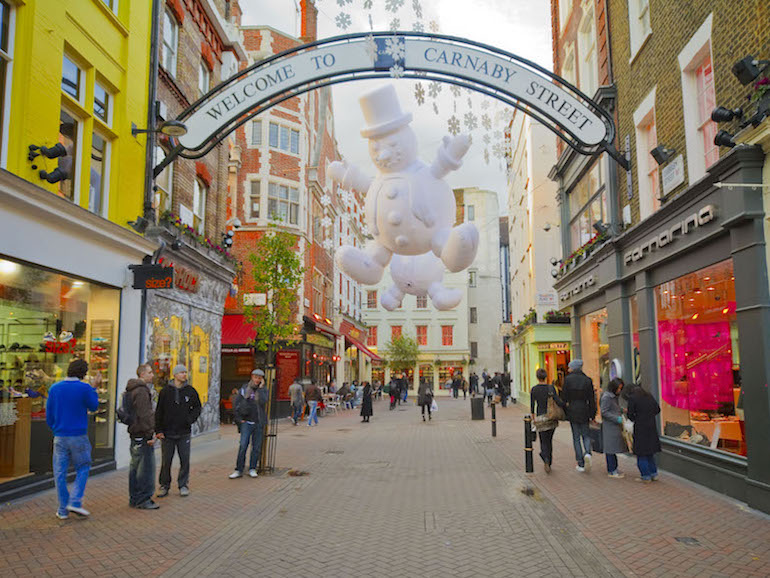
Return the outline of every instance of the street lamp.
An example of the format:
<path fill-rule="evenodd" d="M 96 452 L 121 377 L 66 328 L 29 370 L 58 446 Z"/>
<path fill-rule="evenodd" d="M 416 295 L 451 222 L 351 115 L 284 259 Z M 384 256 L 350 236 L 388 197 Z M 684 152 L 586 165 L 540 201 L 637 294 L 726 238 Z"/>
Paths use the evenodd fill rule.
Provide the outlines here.
<path fill-rule="evenodd" d="M 187 134 L 188 130 L 185 124 L 180 121 L 174 120 L 172 119 L 161 123 L 156 129 L 139 129 L 133 122 L 131 130 L 133 136 L 145 133 L 157 133 L 159 132 L 167 136 L 178 138 Z"/>

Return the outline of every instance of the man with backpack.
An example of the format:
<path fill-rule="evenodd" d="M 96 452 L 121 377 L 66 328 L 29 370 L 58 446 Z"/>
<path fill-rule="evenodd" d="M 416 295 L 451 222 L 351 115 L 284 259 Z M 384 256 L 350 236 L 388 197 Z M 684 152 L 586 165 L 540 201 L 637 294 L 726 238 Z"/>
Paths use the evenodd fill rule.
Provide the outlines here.
<path fill-rule="evenodd" d="M 154 437 L 154 428 L 155 424 L 151 390 L 153 373 L 152 367 L 147 363 L 137 366 L 137 378 L 129 379 L 118 414 L 120 421 L 128 426 L 131 460 L 129 470 L 129 506 L 137 509 L 148 510 L 158 509 L 159 505 L 152 500 L 155 489 L 154 478 L 155 474 Z"/>

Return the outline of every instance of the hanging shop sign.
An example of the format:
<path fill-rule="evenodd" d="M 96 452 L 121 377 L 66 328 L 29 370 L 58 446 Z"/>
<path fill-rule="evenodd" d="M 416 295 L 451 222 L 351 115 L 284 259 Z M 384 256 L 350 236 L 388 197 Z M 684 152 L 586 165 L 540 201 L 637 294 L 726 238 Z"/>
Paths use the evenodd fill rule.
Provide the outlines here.
<path fill-rule="evenodd" d="M 596 274 L 591 274 L 577 283 L 568 287 L 567 289 L 560 293 L 559 298 L 562 303 L 580 294 L 594 286 L 597 281 Z"/>
<path fill-rule="evenodd" d="M 680 154 L 665 166 L 661 172 L 663 195 L 667 195 L 685 181 L 685 173 L 683 155 Z"/>
<path fill-rule="evenodd" d="M 143 264 L 141 265 L 129 265 L 129 269 L 133 272 L 134 277 L 132 287 L 135 289 L 173 289 L 175 272 L 173 267 L 165 266 L 158 264 Z"/>
<path fill-rule="evenodd" d="M 691 214 L 655 235 L 650 238 L 645 242 L 630 250 L 624 254 L 624 264 L 628 266 L 642 259 L 647 255 L 656 251 L 672 243 L 678 238 L 683 237 L 694 232 L 699 228 L 716 219 L 716 208 L 712 205 L 706 205 L 698 211 Z"/>

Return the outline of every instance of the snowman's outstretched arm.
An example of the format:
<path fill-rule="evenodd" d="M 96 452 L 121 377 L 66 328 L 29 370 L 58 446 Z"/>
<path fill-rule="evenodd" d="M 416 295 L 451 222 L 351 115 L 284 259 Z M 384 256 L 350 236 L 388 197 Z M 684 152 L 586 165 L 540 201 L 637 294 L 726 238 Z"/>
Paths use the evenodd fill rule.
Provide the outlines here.
<path fill-rule="evenodd" d="M 350 164 L 346 161 L 334 161 L 329 166 L 329 175 L 333 181 L 337 183 L 345 190 L 353 190 L 362 193 L 366 193 L 373 179 L 358 168 L 357 166 Z"/>
<path fill-rule="evenodd" d="M 446 136 L 442 139 L 442 143 L 430 168 L 431 174 L 437 179 L 443 179 L 450 171 L 459 169 L 462 164 L 462 159 L 469 149 L 471 144 L 470 136 L 466 135 L 459 135 L 452 137 Z"/>

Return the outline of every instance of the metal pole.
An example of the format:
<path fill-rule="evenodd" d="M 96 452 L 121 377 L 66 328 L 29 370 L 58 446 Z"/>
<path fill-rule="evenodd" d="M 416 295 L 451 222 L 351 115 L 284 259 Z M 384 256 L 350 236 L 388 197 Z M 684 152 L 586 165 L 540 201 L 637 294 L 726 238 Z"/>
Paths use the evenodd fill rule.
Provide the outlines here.
<path fill-rule="evenodd" d="M 491 405 L 491 417 L 492 433 L 492 437 L 496 437 L 497 430 L 496 423 L 496 403 L 493 401 Z"/>
<path fill-rule="evenodd" d="M 528 415 L 524 417 L 525 458 L 525 469 L 526 473 L 531 473 L 534 471 L 533 458 L 532 433 L 531 428 L 532 421 L 531 416 Z"/>

